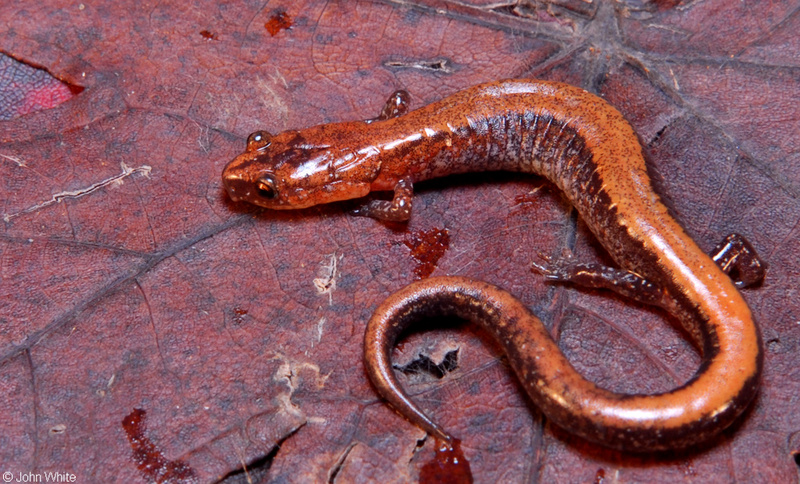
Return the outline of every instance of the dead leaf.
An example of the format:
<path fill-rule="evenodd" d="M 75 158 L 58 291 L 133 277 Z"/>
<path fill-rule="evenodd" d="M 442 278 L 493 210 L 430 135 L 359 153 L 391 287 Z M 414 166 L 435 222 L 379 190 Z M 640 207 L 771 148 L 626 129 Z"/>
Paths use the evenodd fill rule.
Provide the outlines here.
<path fill-rule="evenodd" d="M 765 336 L 766 358 L 762 391 L 749 413 L 716 443 L 672 456 L 640 457 L 611 452 L 581 441 L 550 425 L 520 391 L 496 347 L 472 327 L 441 328 L 408 337 L 395 353 L 398 366 L 458 350 L 458 363 L 440 379 L 423 373 L 401 376 L 407 387 L 438 422 L 459 438 L 476 482 L 560 482 L 619 481 L 790 482 L 797 479 L 799 366 L 800 314 L 797 303 L 800 152 L 797 4 L 787 3 L 562 0 L 509 2 L 396 1 L 247 3 L 129 2 L 68 4 L 47 0 L 0 5 L 0 51 L 51 79 L 48 86 L 79 86 L 83 91 L 0 121 L 0 333 L 3 472 L 73 472 L 79 481 L 138 482 L 164 479 L 141 470 L 142 447 L 193 481 L 334 482 L 413 482 L 433 455 L 432 441 L 381 403 L 369 385 L 361 363 L 364 326 L 376 304 L 417 277 L 408 234 L 446 233 L 450 240 L 432 274 L 460 274 L 494 282 L 516 294 L 543 318 L 569 357 L 587 377 L 615 391 L 664 391 L 692 377 L 699 357 L 660 313 L 612 296 L 546 284 L 528 269 L 538 253 L 557 254 L 566 247 L 582 259 L 608 259 L 554 189 L 535 177 L 495 174 L 441 180 L 421 185 L 407 230 L 348 215 L 349 203 L 274 214 L 229 202 L 220 185 L 221 167 L 244 148 L 244 138 L 255 129 L 278 131 L 332 121 L 375 117 L 392 91 L 407 88 L 416 107 L 488 79 L 532 77 L 570 82 L 604 96 L 629 118 L 646 146 L 658 188 L 688 232 L 707 250 L 732 231 L 743 233 L 772 267 L 762 287 L 744 292 Z M 136 449 L 122 422 L 141 410 L 147 416 Z M 23 93 L 26 85 L 2 83 L 0 105 Z"/>

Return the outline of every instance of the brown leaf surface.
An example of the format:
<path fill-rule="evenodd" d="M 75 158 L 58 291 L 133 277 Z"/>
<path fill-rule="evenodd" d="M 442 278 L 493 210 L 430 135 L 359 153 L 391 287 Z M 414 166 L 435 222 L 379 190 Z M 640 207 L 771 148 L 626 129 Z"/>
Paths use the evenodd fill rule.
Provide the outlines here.
<path fill-rule="evenodd" d="M 517 294 L 544 319 L 575 366 L 591 379 L 618 392 L 662 391 L 687 380 L 697 368 L 698 356 L 662 314 L 612 296 L 546 284 L 528 270 L 537 253 L 557 254 L 567 246 L 583 259 L 606 258 L 557 192 L 536 178 L 496 174 L 432 182 L 422 186 L 407 230 L 347 215 L 348 203 L 291 213 L 270 213 L 230 203 L 219 185 L 222 166 L 244 148 L 243 139 L 254 129 L 280 130 L 375 116 L 391 91 L 406 88 L 417 107 L 479 82 L 515 76 L 569 81 L 604 96 L 632 121 L 647 148 L 660 191 L 691 235 L 708 250 L 731 231 L 745 234 L 771 266 L 766 282 L 745 294 L 761 326 L 767 350 L 763 389 L 749 413 L 717 443 L 675 456 L 634 457 L 599 449 L 551 426 L 524 396 L 488 337 L 469 327 L 443 328 L 410 336 L 395 352 L 400 367 L 424 355 L 437 364 L 458 348 L 457 364 L 440 380 L 425 371 L 404 375 L 405 385 L 442 425 L 460 438 L 476 482 L 677 482 L 793 482 L 799 473 L 791 452 L 800 452 L 798 258 L 800 99 L 798 2 L 661 1 L 450 2 L 445 0 L 324 2 L 102 2 L 79 4 L 43 0 L 1 4 L 0 50 L 85 90 L 63 104 L 0 123 L 0 210 L 4 219 L 0 245 L 0 392 L 3 426 L 0 442 L 1 471 L 72 472 L 83 482 L 253 480 L 272 482 L 410 482 L 432 455 L 430 439 L 382 405 L 369 385 L 360 362 L 365 321 L 380 300 L 427 271 L 484 278 Z M 414 257 L 412 242 L 430 234 L 448 235 L 441 259 L 426 262 Z"/>

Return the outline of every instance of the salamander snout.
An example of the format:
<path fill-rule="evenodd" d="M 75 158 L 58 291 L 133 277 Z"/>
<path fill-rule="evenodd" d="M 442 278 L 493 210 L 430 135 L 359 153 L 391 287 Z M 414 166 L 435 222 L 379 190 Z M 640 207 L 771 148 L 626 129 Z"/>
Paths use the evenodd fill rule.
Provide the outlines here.
<path fill-rule="evenodd" d="M 223 184 L 230 198 L 235 202 L 247 200 L 248 191 L 252 190 L 252 183 L 248 180 L 243 180 L 241 177 L 233 175 L 229 175 L 224 177 L 223 178 Z"/>

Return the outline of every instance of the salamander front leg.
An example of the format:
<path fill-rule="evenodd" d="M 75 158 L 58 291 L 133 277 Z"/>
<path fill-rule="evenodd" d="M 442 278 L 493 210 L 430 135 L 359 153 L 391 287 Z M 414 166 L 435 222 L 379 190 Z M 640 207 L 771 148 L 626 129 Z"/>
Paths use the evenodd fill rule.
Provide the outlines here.
<path fill-rule="evenodd" d="M 394 188 L 394 196 L 392 201 L 378 200 L 374 200 L 352 211 L 351 215 L 370 217 L 384 221 L 397 222 L 404 222 L 408 221 L 411 215 L 413 192 L 413 184 L 410 178 L 405 178 L 398 181 Z"/>
<path fill-rule="evenodd" d="M 408 92 L 404 90 L 398 90 L 390 95 L 379 115 L 375 118 L 366 120 L 367 123 L 385 120 L 402 116 L 408 112 L 410 103 L 410 96 Z"/>

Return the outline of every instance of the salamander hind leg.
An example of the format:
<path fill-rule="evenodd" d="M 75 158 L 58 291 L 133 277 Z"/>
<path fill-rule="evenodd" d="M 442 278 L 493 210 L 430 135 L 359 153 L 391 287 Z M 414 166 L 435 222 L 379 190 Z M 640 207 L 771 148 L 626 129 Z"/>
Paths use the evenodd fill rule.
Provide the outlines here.
<path fill-rule="evenodd" d="M 412 207 L 413 189 L 413 184 L 410 178 L 405 178 L 398 181 L 394 188 L 394 196 L 392 201 L 378 200 L 374 200 L 352 211 L 351 214 L 357 216 L 364 216 L 391 222 L 405 222 L 410 219 Z"/>
<path fill-rule="evenodd" d="M 545 278 L 552 281 L 572 283 L 584 287 L 611 290 L 623 296 L 645 304 L 669 308 L 673 300 L 661 286 L 633 272 L 614 268 L 595 263 L 580 263 L 575 261 L 571 255 L 565 255 L 560 258 L 551 258 L 540 254 L 543 263 L 532 263 L 532 271 L 542 274 Z"/>
<path fill-rule="evenodd" d="M 715 263 L 731 278 L 736 286 L 740 288 L 756 285 L 763 280 L 766 270 L 766 263 L 761 260 L 754 248 L 744 236 L 736 233 L 732 233 L 716 246 L 710 254 Z"/>
<path fill-rule="evenodd" d="M 541 255 L 543 263 L 532 263 L 532 270 L 541 274 L 551 281 L 572 283 L 584 287 L 611 290 L 621 295 L 642 303 L 670 309 L 672 299 L 660 285 L 633 272 L 614 268 L 595 263 L 577 263 L 569 253 L 559 258 L 552 258 Z M 729 275 L 737 287 L 742 288 L 757 284 L 763 280 L 767 265 L 761 260 L 753 247 L 743 236 L 734 233 L 729 235 L 711 251 L 710 257 L 725 273 Z"/>

